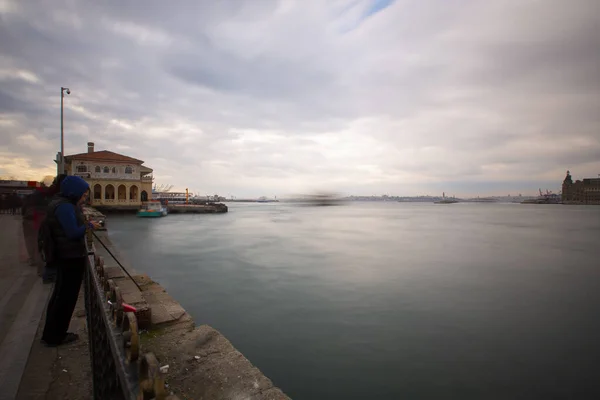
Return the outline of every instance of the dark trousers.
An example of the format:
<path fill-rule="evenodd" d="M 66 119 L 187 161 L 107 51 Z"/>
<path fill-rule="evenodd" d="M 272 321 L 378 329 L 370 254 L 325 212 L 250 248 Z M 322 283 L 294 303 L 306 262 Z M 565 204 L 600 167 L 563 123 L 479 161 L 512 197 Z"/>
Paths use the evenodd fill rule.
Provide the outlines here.
<path fill-rule="evenodd" d="M 30 265 L 37 267 L 38 276 L 42 274 L 43 263 L 39 256 L 39 252 L 37 248 L 37 231 L 35 230 L 34 223 L 33 219 L 23 218 L 22 224 L 26 248 Z"/>
<path fill-rule="evenodd" d="M 75 258 L 71 259 L 60 259 L 56 261 L 57 271 L 56 281 L 52 295 L 48 304 L 46 319 L 42 340 L 49 344 L 60 344 L 64 338 L 67 332 L 69 325 L 77 300 L 82 281 L 85 268 L 85 258 Z"/>
<path fill-rule="evenodd" d="M 46 264 L 43 268 L 42 278 L 44 281 L 51 280 L 55 280 L 57 275 L 57 269 L 55 265 L 51 264 Z"/>

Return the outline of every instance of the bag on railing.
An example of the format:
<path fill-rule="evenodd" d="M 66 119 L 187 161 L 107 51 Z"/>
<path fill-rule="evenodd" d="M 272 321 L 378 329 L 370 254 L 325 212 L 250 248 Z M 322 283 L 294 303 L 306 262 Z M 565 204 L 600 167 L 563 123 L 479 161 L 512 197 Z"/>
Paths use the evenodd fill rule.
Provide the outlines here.
<path fill-rule="evenodd" d="M 53 239 L 50 225 L 48 222 L 48 218 L 45 218 L 40 225 L 38 236 L 38 249 L 42 259 L 45 264 L 52 263 L 55 259 L 55 244 Z"/>

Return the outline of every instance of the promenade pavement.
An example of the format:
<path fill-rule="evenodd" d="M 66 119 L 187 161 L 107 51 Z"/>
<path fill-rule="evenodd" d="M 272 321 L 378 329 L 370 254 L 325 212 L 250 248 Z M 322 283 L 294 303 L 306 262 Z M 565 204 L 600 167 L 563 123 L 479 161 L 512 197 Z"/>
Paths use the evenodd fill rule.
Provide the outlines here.
<path fill-rule="evenodd" d="M 82 291 L 70 327 L 79 334 L 83 339 L 72 345 L 50 348 L 41 345 L 40 340 L 46 305 L 52 290 L 52 284 L 44 285 L 37 273 L 37 266 L 29 265 L 23 232 L 21 215 L 0 214 L 0 400 L 69 399 L 91 399 L 91 376 L 82 295 Z"/>

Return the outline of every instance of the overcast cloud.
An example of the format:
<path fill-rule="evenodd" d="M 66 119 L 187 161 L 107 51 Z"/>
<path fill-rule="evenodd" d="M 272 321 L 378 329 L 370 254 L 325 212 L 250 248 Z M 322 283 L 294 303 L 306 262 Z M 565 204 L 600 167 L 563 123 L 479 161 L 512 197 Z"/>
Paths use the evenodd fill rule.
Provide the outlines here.
<path fill-rule="evenodd" d="M 282 195 L 316 189 L 333 189 L 349 194 L 440 194 L 442 190 L 455 195 L 535 193 L 539 187 L 557 190 L 567 168 L 578 178 L 600 175 L 600 0 L 411 0 L 309 0 L 145 1 L 141 2 L 65 0 L 42 1 L 0 0 L 0 175 L 38 179 L 55 171 L 53 160 L 60 145 L 60 86 L 69 86 L 73 93 L 65 99 L 66 154 L 86 152 L 86 141 L 95 141 L 97 150 L 107 149 L 144 160 L 155 172 L 156 181 L 203 193 L 243 196 Z"/>

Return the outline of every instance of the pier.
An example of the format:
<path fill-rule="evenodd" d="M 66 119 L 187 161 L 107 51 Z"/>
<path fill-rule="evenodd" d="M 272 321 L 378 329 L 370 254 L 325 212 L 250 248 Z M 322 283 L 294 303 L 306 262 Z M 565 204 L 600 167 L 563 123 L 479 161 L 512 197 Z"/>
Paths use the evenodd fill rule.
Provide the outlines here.
<path fill-rule="evenodd" d="M 46 348 L 39 342 L 44 321 L 44 310 L 51 291 L 50 285 L 43 285 L 34 265 L 28 265 L 20 216 L 1 215 L 1 235 L 0 256 L 3 261 L 0 279 L 0 399 L 64 399 L 202 399 L 250 398 L 260 400 L 281 400 L 289 398 L 242 355 L 221 333 L 207 325 L 196 326 L 192 318 L 161 285 L 134 268 L 112 242 L 107 231 L 89 232 L 87 236 L 88 254 L 84 282 L 70 328 L 81 336 L 79 342 L 55 348 Z M 87 218 L 99 220 L 106 217 L 94 209 L 86 209 Z"/>
<path fill-rule="evenodd" d="M 228 212 L 228 208 L 225 204 L 219 203 L 215 203 L 211 204 L 187 204 L 167 205 L 168 213 L 177 214 L 181 213 L 202 214 L 224 213 Z"/>
<path fill-rule="evenodd" d="M 206 204 L 167 204 L 168 213 L 179 214 L 214 214 L 227 213 L 228 209 L 227 205 L 220 203 L 210 203 Z M 99 211 L 108 214 L 116 212 L 119 213 L 136 213 L 140 207 L 136 206 L 122 205 L 124 206 L 100 206 L 94 207 Z"/>

